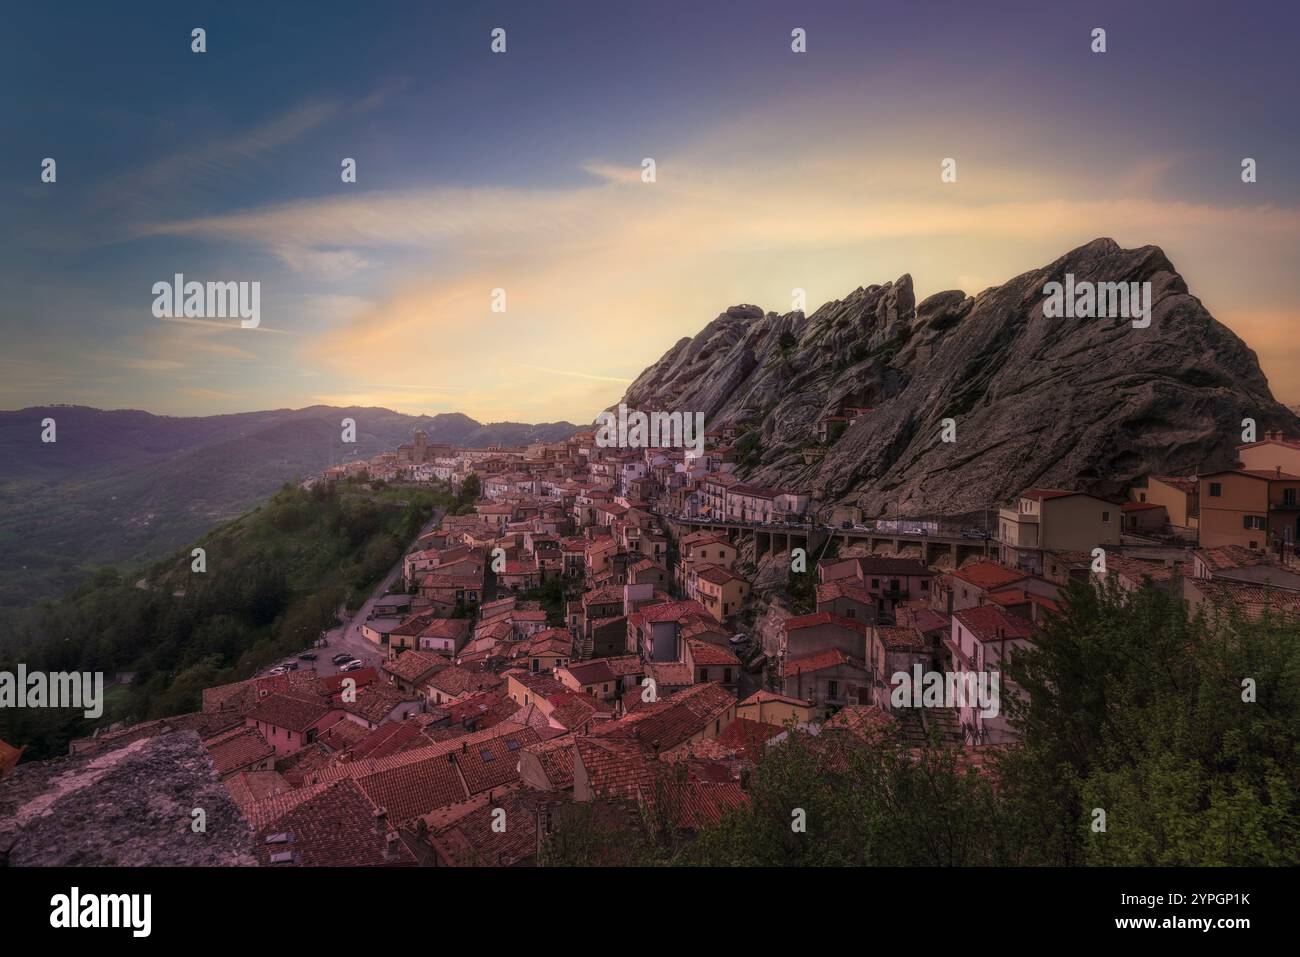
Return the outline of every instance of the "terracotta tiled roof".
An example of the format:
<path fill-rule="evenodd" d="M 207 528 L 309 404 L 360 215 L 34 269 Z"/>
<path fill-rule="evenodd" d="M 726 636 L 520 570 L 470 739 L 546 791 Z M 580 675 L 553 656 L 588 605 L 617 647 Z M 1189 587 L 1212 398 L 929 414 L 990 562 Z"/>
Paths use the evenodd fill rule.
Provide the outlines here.
<path fill-rule="evenodd" d="M 353 687 L 360 689 L 372 684 L 378 677 L 376 670 L 372 667 L 368 667 L 349 672 L 336 674 L 319 678 L 317 686 L 320 694 L 324 697 L 331 697 L 341 692 L 349 678 L 354 683 Z"/>
<path fill-rule="evenodd" d="M 467 693 L 488 690 L 498 687 L 502 682 L 498 676 L 485 672 L 473 671 L 457 666 L 451 666 L 437 673 L 426 682 L 429 687 L 445 694 L 458 697 Z"/>
<path fill-rule="evenodd" d="M 471 795 L 500 787 L 519 781 L 519 757 L 523 748 L 541 740 L 537 732 L 533 727 L 521 727 L 508 733 L 471 744 L 465 743 L 459 751 L 454 750 L 449 753 L 455 760 Z"/>
<path fill-rule="evenodd" d="M 240 771 L 230 775 L 223 782 L 233 801 L 243 810 L 261 801 L 292 791 L 292 786 L 279 772 L 271 770 Z"/>
<path fill-rule="evenodd" d="M 223 732 L 205 741 L 204 745 L 212 760 L 214 769 L 221 775 L 243 768 L 273 756 L 275 751 L 255 727 L 246 724 Z"/>
<path fill-rule="evenodd" d="M 690 651 L 691 658 L 696 666 L 738 666 L 740 662 L 739 658 L 729 649 L 716 644 L 695 638 L 689 638 L 686 643 Z"/>
<path fill-rule="evenodd" d="M 369 733 L 364 726 L 356 722 L 343 720 L 335 722 L 318 736 L 317 740 L 335 752 L 347 750 L 365 738 Z"/>
<path fill-rule="evenodd" d="M 953 617 L 961 623 L 977 641 L 997 641 L 1005 639 L 1022 639 L 1032 637 L 1033 627 L 1031 623 L 1007 612 L 997 605 L 984 605 L 955 612 Z"/>
<path fill-rule="evenodd" d="M 713 584 L 721 586 L 733 581 L 746 582 L 746 579 L 721 566 L 714 564 L 701 564 L 696 567 L 696 576 Z"/>
<path fill-rule="evenodd" d="M 374 724 L 378 724 L 386 720 L 393 709 L 405 703 L 410 703 L 412 712 L 418 710 L 424 699 L 416 692 L 405 692 L 392 685 L 376 683 L 358 691 L 355 702 L 341 702 L 339 707 L 351 714 L 357 715 Z"/>
<path fill-rule="evenodd" d="M 1196 549 L 1195 554 L 1212 572 L 1244 567 L 1253 567 L 1272 563 L 1270 556 L 1263 552 L 1236 545 L 1227 545 L 1218 547 Z"/>
<path fill-rule="evenodd" d="M 830 649 L 798 657 L 785 659 L 784 668 L 784 675 L 788 677 L 846 665 L 863 668 L 862 662 L 852 657 L 840 649 Z"/>
<path fill-rule="evenodd" d="M 551 718 L 569 732 L 582 730 L 591 720 L 601 712 L 589 696 L 578 692 L 570 692 L 566 694 L 558 694 L 548 699 L 553 708 Z"/>
<path fill-rule="evenodd" d="M 667 698 L 663 698 L 619 720 L 592 731 L 593 735 L 636 738 L 663 751 L 674 748 L 722 717 L 728 709 L 735 706 L 737 700 L 719 684 L 707 682 L 690 686 Z"/>
<path fill-rule="evenodd" d="M 798 707 L 811 707 L 811 702 L 791 696 L 765 690 L 758 690 L 740 702 L 740 705 L 752 705 L 762 703 L 782 703 Z"/>
<path fill-rule="evenodd" d="M 1012 570 L 990 562 L 980 562 L 951 572 L 953 576 L 979 588 L 987 590 L 998 590 L 1029 577 L 1026 573 Z"/>
<path fill-rule="evenodd" d="M 423 736 L 420 722 L 413 718 L 403 721 L 382 723 L 379 727 L 368 732 L 363 729 L 363 736 L 348 748 L 348 756 L 350 760 L 359 760 L 367 758 L 381 758 L 404 751 L 410 747 L 421 746 L 428 743 L 428 739 Z M 339 723 L 361 728 L 353 722 L 340 722 Z"/>
<path fill-rule="evenodd" d="M 877 625 L 873 627 L 877 637 L 885 649 L 903 651 L 924 649 L 926 645 L 925 639 L 918 631 L 911 627 L 901 626 Z"/>
<path fill-rule="evenodd" d="M 707 611 L 699 602 L 692 600 L 666 602 L 655 605 L 644 606 L 631 617 L 641 619 L 649 623 L 658 623 L 678 620 L 692 614 L 708 615 Z"/>
<path fill-rule="evenodd" d="M 722 747 L 741 757 L 753 757 L 762 752 L 763 745 L 784 730 L 782 726 L 765 722 L 761 722 L 746 718 L 737 718 L 714 740 Z"/>
<path fill-rule="evenodd" d="M 572 787 L 574 775 L 574 737 L 571 733 L 544 741 L 540 741 L 525 747 L 526 752 L 536 757 L 551 788 L 561 789 Z"/>
<path fill-rule="evenodd" d="M 644 664 L 638 655 L 621 655 L 599 659 L 618 677 L 641 674 L 643 672 Z"/>
<path fill-rule="evenodd" d="M 726 812 L 746 804 L 747 799 L 739 785 L 733 782 L 718 782 L 694 780 L 679 782 L 668 780 L 663 787 L 656 791 L 656 800 L 670 803 L 671 807 L 667 809 L 674 824 L 684 830 L 697 831 L 716 825 Z"/>
<path fill-rule="evenodd" d="M 1040 501 L 1077 495 L 1081 493 L 1064 490 L 1032 488 L 1021 493 L 1019 497 Z"/>
<path fill-rule="evenodd" d="M 1188 584 L 1213 604 L 1223 606 L 1235 605 L 1247 610 L 1248 614 L 1266 608 L 1275 613 L 1300 615 L 1300 593 L 1266 586 L 1223 579 L 1192 579 Z"/>
<path fill-rule="evenodd" d="M 383 667 L 386 672 L 408 682 L 416 683 L 440 668 L 448 666 L 450 662 L 447 657 L 432 652 L 406 649 L 396 658 L 385 663 Z"/>
<path fill-rule="evenodd" d="M 1195 477 L 1191 478 L 1168 476 L 1151 476 L 1151 480 L 1155 480 L 1172 487 L 1186 494 L 1194 494 L 1198 492 L 1198 483 Z"/>
<path fill-rule="evenodd" d="M 844 706 L 822 725 L 823 730 L 838 730 L 847 732 L 864 741 L 875 741 L 883 734 L 890 732 L 895 727 L 895 719 L 876 706 L 870 705 L 850 705 Z"/>
<path fill-rule="evenodd" d="M 640 742 L 629 738 L 597 737 L 587 735 L 574 738 L 577 757 L 586 773 L 588 786 L 595 796 L 630 799 L 638 799 L 643 790 L 649 790 L 655 778 L 655 762 L 652 751 Z"/>
<path fill-rule="evenodd" d="M 647 662 L 644 667 L 645 674 L 654 680 L 658 686 L 661 694 L 668 688 L 688 686 L 694 684 L 694 675 L 689 665 L 683 662 L 671 661 L 664 662 Z"/>
<path fill-rule="evenodd" d="M 376 806 L 354 781 L 344 780 L 325 787 L 268 822 L 257 834 L 256 850 L 261 866 L 297 865 L 302 866 L 342 866 L 413 865 L 415 858 L 382 818 L 376 819 Z"/>
<path fill-rule="evenodd" d="M 615 675 L 606 662 L 600 658 L 586 661 L 572 662 L 564 668 L 581 686 L 609 683 L 615 681 Z"/>
<path fill-rule="evenodd" d="M 257 721 L 293 731 L 302 732 L 326 715 L 331 709 L 320 697 L 309 698 L 285 694 L 272 694 L 264 699 L 248 712 L 247 717 Z"/>
<path fill-rule="evenodd" d="M 443 866 L 513 866 L 533 859 L 538 851 L 539 817 L 548 814 L 547 806 L 568 801 L 567 796 L 556 792 L 546 792 L 512 790 L 504 793 L 497 800 L 483 805 L 430 832 L 427 840 Z M 505 811 L 506 828 L 502 830 L 493 826 L 500 817 L 497 810 Z"/>

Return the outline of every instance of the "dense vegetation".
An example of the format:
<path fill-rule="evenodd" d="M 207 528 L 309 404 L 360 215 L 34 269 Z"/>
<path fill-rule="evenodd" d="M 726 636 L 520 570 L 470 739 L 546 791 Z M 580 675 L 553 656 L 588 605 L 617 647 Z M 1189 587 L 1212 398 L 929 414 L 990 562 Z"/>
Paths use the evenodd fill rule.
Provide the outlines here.
<path fill-rule="evenodd" d="M 356 608 L 393 567 L 435 510 L 461 505 L 446 492 L 345 482 L 315 485 L 309 492 L 287 484 L 262 507 L 215 529 L 194 544 L 204 549 L 206 570 L 197 572 L 189 549 L 153 566 L 143 576 L 105 569 L 57 602 L 47 602 L 32 610 L 12 633 L 0 640 L 0 670 L 14 670 L 20 661 L 31 671 L 103 671 L 109 680 L 119 673 L 134 673 L 133 683 L 112 685 L 102 723 L 126 717 L 145 719 L 197 709 L 203 688 L 247 677 L 280 657 L 304 650 L 336 622 L 340 607 Z M 44 709 L 0 710 L 0 738 L 29 746 L 28 759 L 65 753 L 69 739 L 88 732 L 89 725 L 78 712 Z"/>
<path fill-rule="evenodd" d="M 625 857 L 633 847 L 638 863 L 732 865 L 1279 865 L 1300 863 L 1300 629 L 1292 619 L 1251 621 L 1225 614 L 1190 617 L 1183 602 L 1149 586 L 1132 595 L 1075 586 L 1059 615 L 1048 624 L 1039 649 L 1020 656 L 1008 669 L 1024 693 L 1011 715 L 1023 735 L 1020 746 L 996 752 L 981 772 L 961 753 L 935 745 L 914 751 L 886 738 L 869 745 L 797 735 L 765 751 L 746 783 L 749 803 L 688 842 L 649 820 L 634 842 L 581 817 L 567 822 L 582 832 L 551 841 L 543 860 L 555 865 L 598 862 L 603 851 Z M 806 831 L 792 829 L 796 808 L 804 812 Z"/>

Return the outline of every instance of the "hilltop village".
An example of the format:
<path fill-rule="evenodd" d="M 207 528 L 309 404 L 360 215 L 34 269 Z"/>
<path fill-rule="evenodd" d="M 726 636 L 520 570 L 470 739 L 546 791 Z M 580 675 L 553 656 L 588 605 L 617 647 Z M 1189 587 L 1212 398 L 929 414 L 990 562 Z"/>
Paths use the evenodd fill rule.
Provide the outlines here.
<path fill-rule="evenodd" d="M 1300 614 L 1300 570 L 1293 552 L 1300 528 L 1300 442 L 1275 432 L 1239 448 L 1237 468 L 1198 476 L 1152 476 L 1120 502 L 1065 489 L 1029 488 L 980 524 L 933 521 L 864 522 L 852 509 L 822 506 L 797 489 L 756 487 L 737 476 L 739 427 L 728 424 L 706 434 L 702 449 L 601 447 L 592 431 L 529 448 L 475 450 L 430 444 L 422 432 L 393 452 L 329 469 L 302 484 L 352 482 L 444 487 L 465 502 L 414 540 L 391 579 L 330 641 L 256 678 L 203 691 L 201 712 L 106 731 L 73 743 L 73 761 L 125 753 L 145 761 L 149 740 L 169 738 L 167 761 L 176 763 L 174 732 L 184 732 L 225 792 L 215 799 L 250 835 L 219 862 L 270 865 L 528 865 L 576 807 L 594 808 L 629 827 L 647 818 L 687 836 L 746 802 L 746 774 L 767 747 L 792 735 L 835 736 L 867 747 L 881 735 L 950 747 L 978 774 L 988 750 L 1014 746 L 1018 732 L 996 701 L 895 695 L 899 676 L 953 675 L 1016 694 L 1001 670 L 1034 639 L 1072 581 L 1108 580 L 1126 591 L 1150 586 L 1179 594 L 1191 605 L 1233 605 L 1248 614 Z M 828 437 L 865 409 L 849 409 L 819 426 Z"/>

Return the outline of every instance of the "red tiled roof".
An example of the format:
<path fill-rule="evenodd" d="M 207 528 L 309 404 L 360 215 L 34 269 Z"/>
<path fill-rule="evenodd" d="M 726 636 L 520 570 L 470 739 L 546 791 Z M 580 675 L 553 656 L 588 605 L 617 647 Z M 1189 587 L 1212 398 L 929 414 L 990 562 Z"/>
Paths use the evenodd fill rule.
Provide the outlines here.
<path fill-rule="evenodd" d="M 999 589 L 1029 577 L 1026 573 L 1012 570 L 990 562 L 980 562 L 952 571 L 952 575 L 979 588 L 987 590 Z"/>
<path fill-rule="evenodd" d="M 423 703 L 423 696 L 416 692 L 404 692 L 395 686 L 382 683 L 376 683 L 359 690 L 354 702 L 340 702 L 339 707 L 351 714 L 355 714 L 374 724 L 378 724 L 386 720 L 393 710 L 403 704 L 411 704 L 411 711 L 418 710 Z"/>
<path fill-rule="evenodd" d="M 242 725 L 229 729 L 203 742 L 210 756 L 215 770 L 222 775 L 274 756 L 275 750 L 254 726 Z"/>
<path fill-rule="evenodd" d="M 344 683 L 350 679 L 354 682 L 357 689 L 363 688 L 374 682 L 378 678 L 376 670 L 371 666 L 353 671 L 318 678 L 318 691 L 324 697 L 331 697 L 339 693 L 344 688 Z"/>
<path fill-rule="evenodd" d="M 683 600 L 662 603 L 655 605 L 644 606 L 637 611 L 633 617 L 639 616 L 648 623 L 659 623 L 678 620 L 690 614 L 708 615 L 707 611 L 699 602 L 692 600 Z"/>
<path fill-rule="evenodd" d="M 786 659 L 784 666 L 784 675 L 788 677 L 813 672 L 846 664 L 862 668 L 863 664 L 840 649 L 829 649 L 798 657 Z"/>
<path fill-rule="evenodd" d="M 594 659 L 586 661 L 572 662 L 565 668 L 582 686 L 614 682 L 615 676 L 607 662 L 601 659 Z"/>
<path fill-rule="evenodd" d="M 553 788 L 567 788 L 573 786 L 574 770 L 574 737 L 570 733 L 562 736 L 528 745 L 524 748 L 525 752 L 536 756 L 549 784 Z"/>
<path fill-rule="evenodd" d="M 600 711 L 588 695 L 576 691 L 552 696 L 547 700 L 553 707 L 551 718 L 568 731 L 582 730 Z"/>
<path fill-rule="evenodd" d="M 285 694 L 272 694 L 264 699 L 246 715 L 256 721 L 297 732 L 302 732 L 329 713 L 330 707 L 320 698 L 309 698 Z"/>
<path fill-rule="evenodd" d="M 440 668 L 448 666 L 450 662 L 448 657 L 431 652 L 411 649 L 406 649 L 396 658 L 383 664 L 384 670 L 397 677 L 411 683 L 415 683 Z"/>
<path fill-rule="evenodd" d="M 596 737 L 585 734 L 574 739 L 578 759 L 586 773 L 588 786 L 597 797 L 637 799 L 642 792 L 650 789 L 654 781 L 654 757 L 650 750 L 638 741 L 627 738 Z"/>
<path fill-rule="evenodd" d="M 522 748 L 540 741 L 540 737 L 533 727 L 522 727 L 509 733 L 470 744 L 466 743 L 461 750 L 451 752 L 471 795 L 501 787 L 519 780 L 519 759 Z"/>
<path fill-rule="evenodd" d="M 353 781 L 343 780 L 314 791 L 265 824 L 258 832 L 256 850 L 261 866 L 321 866 L 414 865 L 414 856 L 400 840 L 388 840 L 392 833 L 387 822 L 376 828 L 375 805 Z"/>
<path fill-rule="evenodd" d="M 699 639 L 691 638 L 686 643 L 690 651 L 691 658 L 696 666 L 738 666 L 740 662 L 739 658 L 730 650 L 719 645 Z"/>
<path fill-rule="evenodd" d="M 1031 623 L 1017 616 L 1009 614 L 998 605 L 984 605 L 955 612 L 953 617 L 966 627 L 975 639 L 982 642 L 1027 638 L 1033 635 L 1033 627 Z"/>
<path fill-rule="evenodd" d="M 1031 488 L 1021 493 L 1020 497 L 1040 501 L 1082 494 L 1083 493 L 1054 489 L 1045 489 Z"/>
<path fill-rule="evenodd" d="M 645 706 L 628 716 L 593 730 L 591 734 L 619 737 L 633 737 L 664 750 L 673 748 L 708 726 L 736 704 L 736 698 L 717 683 L 707 682 L 690 686 L 669 697 Z"/>

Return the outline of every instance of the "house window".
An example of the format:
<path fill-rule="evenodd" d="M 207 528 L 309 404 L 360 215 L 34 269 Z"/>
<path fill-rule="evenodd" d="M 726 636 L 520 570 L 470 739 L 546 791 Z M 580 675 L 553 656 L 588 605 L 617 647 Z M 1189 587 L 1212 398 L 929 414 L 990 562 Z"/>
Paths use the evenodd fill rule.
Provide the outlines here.
<path fill-rule="evenodd" d="M 829 680 L 827 683 L 827 696 L 830 698 L 838 697 L 838 682 L 834 680 Z"/>
<path fill-rule="evenodd" d="M 1297 503 L 1297 490 L 1293 488 L 1283 489 L 1283 503 L 1287 506 L 1295 506 Z"/>
<path fill-rule="evenodd" d="M 1221 483 L 1213 482 L 1209 484 L 1209 497 L 1221 497 L 1222 491 Z"/>
<path fill-rule="evenodd" d="M 1103 523 L 1109 523 L 1110 519 L 1110 511 L 1102 511 L 1101 515 L 1101 519 Z"/>

